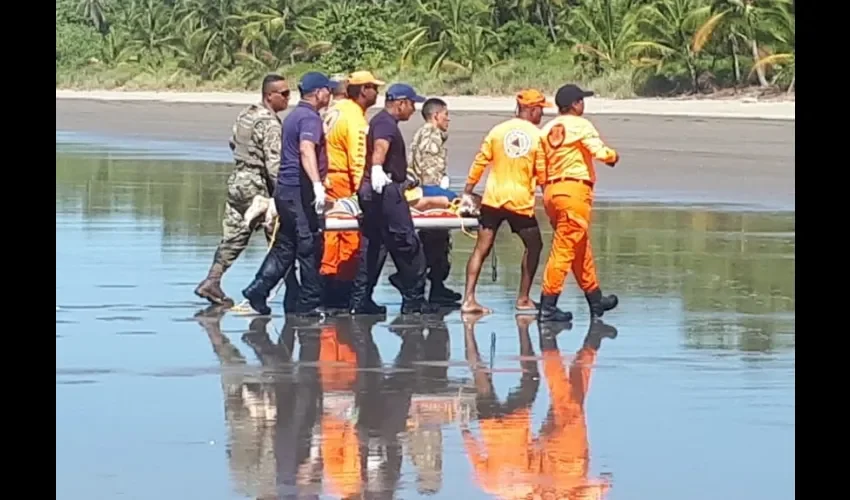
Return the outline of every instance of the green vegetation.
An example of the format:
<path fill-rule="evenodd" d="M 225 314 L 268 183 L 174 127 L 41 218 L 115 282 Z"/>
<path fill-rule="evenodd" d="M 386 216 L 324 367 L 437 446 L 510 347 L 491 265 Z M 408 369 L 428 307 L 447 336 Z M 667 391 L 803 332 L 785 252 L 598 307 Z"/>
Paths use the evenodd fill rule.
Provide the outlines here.
<path fill-rule="evenodd" d="M 190 89 L 255 89 L 263 74 L 275 71 L 294 79 L 311 67 L 334 73 L 368 68 L 389 81 L 405 80 L 428 92 L 447 94 L 505 94 L 530 85 L 550 92 L 566 81 L 582 82 L 604 96 L 619 97 L 711 93 L 724 89 L 754 87 L 761 92 L 795 90 L 795 16 L 793 0 L 235 0 L 56 0 L 56 83 L 58 88 Z"/>

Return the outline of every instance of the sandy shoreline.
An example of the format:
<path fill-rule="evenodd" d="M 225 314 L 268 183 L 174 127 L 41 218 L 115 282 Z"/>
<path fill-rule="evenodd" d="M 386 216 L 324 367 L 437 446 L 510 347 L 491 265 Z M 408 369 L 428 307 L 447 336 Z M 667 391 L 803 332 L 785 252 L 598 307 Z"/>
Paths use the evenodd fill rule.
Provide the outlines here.
<path fill-rule="evenodd" d="M 681 116 L 783 120 L 795 120 L 795 101 L 757 101 L 753 99 L 689 100 L 636 99 L 620 100 L 594 97 L 588 100 L 588 113 L 596 115 L 634 115 Z M 258 99 L 256 93 L 221 92 L 150 92 L 120 91 L 81 91 L 56 89 L 56 99 L 76 99 L 106 101 L 148 101 L 178 103 L 243 105 L 253 103 Z M 453 110 L 473 112 L 510 112 L 514 106 L 513 98 L 506 97 L 449 96 L 444 98 Z M 379 99 L 378 106 L 383 105 Z"/>
<path fill-rule="evenodd" d="M 591 118 L 607 142 L 621 153 L 622 162 L 614 169 L 598 166 L 597 198 L 662 203 L 715 204 L 719 203 L 745 205 L 763 209 L 795 210 L 795 121 L 784 120 L 639 115 L 633 114 L 602 114 Z M 132 102 L 110 100 L 56 99 L 56 139 L 75 136 L 83 140 L 156 151 L 165 144 L 174 151 L 183 151 L 181 158 L 231 160 L 227 143 L 234 118 L 244 105 L 238 104 L 183 103 L 150 101 Z M 454 187 L 463 186 L 467 172 L 482 139 L 490 128 L 512 115 L 510 108 L 499 111 L 452 111 L 448 144 L 449 172 Z M 423 121 L 418 114 L 400 126 L 408 142 Z M 377 111 L 377 106 L 369 110 L 370 115 Z"/>

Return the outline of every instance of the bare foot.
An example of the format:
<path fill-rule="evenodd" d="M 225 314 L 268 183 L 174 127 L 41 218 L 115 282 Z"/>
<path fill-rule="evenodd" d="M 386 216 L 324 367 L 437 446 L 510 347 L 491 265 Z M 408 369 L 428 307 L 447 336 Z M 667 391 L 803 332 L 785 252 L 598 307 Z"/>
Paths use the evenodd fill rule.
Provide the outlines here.
<path fill-rule="evenodd" d="M 531 299 L 525 298 L 527 299 L 517 299 L 515 306 L 516 309 L 522 311 L 537 311 L 538 305 L 534 303 Z"/>
<path fill-rule="evenodd" d="M 478 303 L 474 299 L 463 302 L 461 306 L 461 313 L 466 314 L 489 314 L 492 312 L 490 309 L 483 306 Z"/>

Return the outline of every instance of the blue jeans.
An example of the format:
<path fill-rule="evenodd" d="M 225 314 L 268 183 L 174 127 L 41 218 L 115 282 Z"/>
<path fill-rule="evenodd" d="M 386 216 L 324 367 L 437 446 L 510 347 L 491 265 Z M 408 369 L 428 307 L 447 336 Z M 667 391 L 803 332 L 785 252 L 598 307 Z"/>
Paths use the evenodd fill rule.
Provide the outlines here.
<path fill-rule="evenodd" d="M 448 198 L 450 202 L 457 198 L 457 194 L 450 190 L 441 188 L 440 186 L 428 185 L 430 186 L 422 186 L 423 196 L 428 197 L 436 197 L 443 196 Z"/>

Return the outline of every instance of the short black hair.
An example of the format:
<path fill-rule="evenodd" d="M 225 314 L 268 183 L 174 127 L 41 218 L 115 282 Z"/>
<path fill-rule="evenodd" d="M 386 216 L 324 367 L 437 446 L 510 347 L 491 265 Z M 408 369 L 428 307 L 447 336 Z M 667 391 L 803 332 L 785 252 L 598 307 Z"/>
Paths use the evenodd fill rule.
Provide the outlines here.
<path fill-rule="evenodd" d="M 269 74 L 264 77 L 262 84 L 262 91 L 263 95 L 269 92 L 272 84 L 281 81 L 285 81 L 284 77 L 278 74 Z"/>
<path fill-rule="evenodd" d="M 447 109 L 447 103 L 441 99 L 437 98 L 429 98 L 423 103 L 421 111 L 424 120 L 429 120 L 436 114 L 444 109 Z"/>
<path fill-rule="evenodd" d="M 354 100 L 360 97 L 361 92 L 364 85 L 358 84 L 349 84 L 346 88 L 346 93 L 347 97 Z"/>

